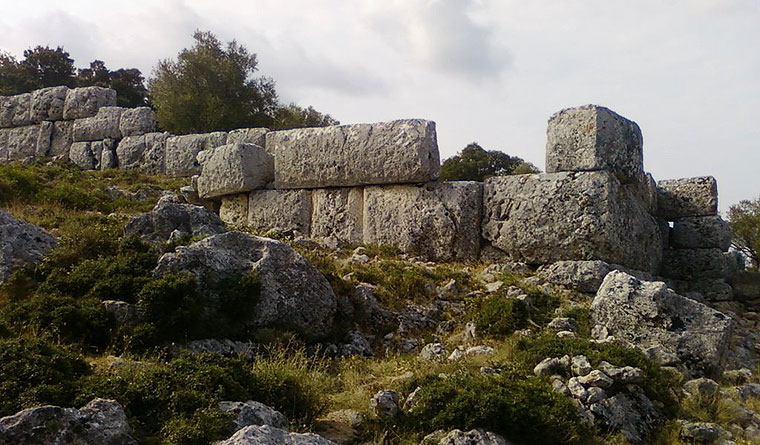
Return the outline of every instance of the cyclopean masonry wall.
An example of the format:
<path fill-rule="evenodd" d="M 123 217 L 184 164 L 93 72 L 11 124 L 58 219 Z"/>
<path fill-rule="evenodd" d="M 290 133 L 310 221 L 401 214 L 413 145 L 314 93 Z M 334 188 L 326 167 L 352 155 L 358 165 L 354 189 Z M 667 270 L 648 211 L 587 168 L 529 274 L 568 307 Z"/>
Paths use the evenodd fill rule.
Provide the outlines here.
<path fill-rule="evenodd" d="M 353 244 L 370 243 L 385 244 L 438 261 L 472 261 L 481 258 L 541 265 L 564 261 L 598 260 L 661 276 L 681 293 L 697 291 L 713 302 L 731 299 L 730 277 L 743 266 L 728 249 L 730 231 L 717 214 L 717 185 L 712 177 L 657 181 L 643 168 L 643 137 L 637 124 L 604 107 L 589 105 L 563 110 L 550 117 L 547 130 L 546 173 L 489 178 L 484 182 L 439 182 L 440 162 L 434 122 L 416 119 L 379 123 L 275 131 L 259 128 L 177 136 L 155 131 L 155 114 L 147 107 L 128 109 L 115 107 L 115 91 L 97 87 L 78 88 L 54 87 L 16 96 L 0 97 L 0 161 L 50 157 L 65 158 L 85 169 L 125 168 L 180 177 L 193 176 L 192 187 L 184 191 L 190 196 L 211 202 L 229 224 L 266 229 L 296 230 L 303 236 Z"/>

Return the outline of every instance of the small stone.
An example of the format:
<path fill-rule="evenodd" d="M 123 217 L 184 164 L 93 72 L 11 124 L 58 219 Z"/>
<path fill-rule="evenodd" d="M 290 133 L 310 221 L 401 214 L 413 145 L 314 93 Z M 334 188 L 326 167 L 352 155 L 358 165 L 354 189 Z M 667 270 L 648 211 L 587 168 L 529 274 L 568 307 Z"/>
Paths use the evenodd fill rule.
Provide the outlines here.
<path fill-rule="evenodd" d="M 719 426 L 717 424 L 705 422 L 694 422 L 682 421 L 680 434 L 682 438 L 700 443 L 710 443 L 715 441 L 726 435 L 726 432 Z"/>
<path fill-rule="evenodd" d="M 489 346 L 480 345 L 478 346 L 474 346 L 470 347 L 465 350 L 465 355 L 469 356 L 470 355 L 489 355 L 494 354 L 495 350 Z"/>
<path fill-rule="evenodd" d="M 644 372 L 639 368 L 629 366 L 619 367 L 613 365 L 603 360 L 599 365 L 598 368 L 614 380 L 622 383 L 631 384 L 635 384 L 642 383 L 644 379 Z"/>
<path fill-rule="evenodd" d="M 575 332 L 569 331 L 559 331 L 561 332 L 557 332 L 556 336 L 560 338 L 575 338 L 576 336 Z"/>
<path fill-rule="evenodd" d="M 576 332 L 580 329 L 578 325 L 574 319 L 566 317 L 556 317 L 548 324 L 548 328 L 556 332 L 565 331 L 569 331 Z"/>
<path fill-rule="evenodd" d="M 584 376 L 590 373 L 593 369 L 587 357 L 583 355 L 574 356 L 571 361 L 571 369 L 572 373 L 576 376 Z"/>
<path fill-rule="evenodd" d="M 457 348 L 457 349 L 453 350 L 451 354 L 448 356 L 448 360 L 451 361 L 457 361 L 461 359 L 465 356 L 465 354 L 461 349 Z"/>
<path fill-rule="evenodd" d="M 607 388 L 611 387 L 614 382 L 612 379 L 603 372 L 599 370 L 593 370 L 588 374 L 582 377 L 578 377 L 578 380 L 585 385 L 589 386 L 593 386 L 603 388 Z"/>
<path fill-rule="evenodd" d="M 581 382 L 578 377 L 573 377 L 568 380 L 567 387 L 573 397 L 577 398 L 578 400 L 583 401 L 587 400 L 589 394 L 585 386 Z"/>
<path fill-rule="evenodd" d="M 370 411 L 380 418 L 392 418 L 397 416 L 400 412 L 399 405 L 399 395 L 396 391 L 388 390 L 377 392 L 370 400 Z"/>
<path fill-rule="evenodd" d="M 279 428 L 287 429 L 288 425 L 288 420 L 283 414 L 259 402 L 253 401 L 242 402 L 230 401 L 223 401 L 218 404 L 221 411 L 232 413 L 236 416 L 234 420 L 237 430 L 250 425 L 267 425 Z"/>
<path fill-rule="evenodd" d="M 487 283 L 485 287 L 487 292 L 492 293 L 499 291 L 504 285 L 505 284 L 501 281 L 495 281 L 497 282 Z"/>
<path fill-rule="evenodd" d="M 365 254 L 353 254 L 350 259 L 350 262 L 356 264 L 365 264 L 369 262 L 370 260 L 369 256 Z"/>
<path fill-rule="evenodd" d="M 408 395 L 403 405 L 403 410 L 407 412 L 411 412 L 416 405 L 417 405 L 419 401 L 418 396 L 422 388 L 418 386 L 413 392 Z"/>
<path fill-rule="evenodd" d="M 433 361 L 442 360 L 448 356 L 449 354 L 448 350 L 440 343 L 436 342 L 426 344 L 422 349 L 419 354 L 422 359 L 429 360 Z"/>
<path fill-rule="evenodd" d="M 561 378 L 553 378 L 551 383 L 554 391 L 563 395 L 567 396 L 571 395 L 571 393 L 569 389 L 565 383 L 563 382 Z"/>
<path fill-rule="evenodd" d="M 485 376 L 500 375 L 501 373 L 502 372 L 498 369 L 490 367 L 480 367 L 480 373 Z"/>
<path fill-rule="evenodd" d="M 690 380 L 683 384 L 683 388 L 686 393 L 693 397 L 697 397 L 703 399 L 711 398 L 717 394 L 720 388 L 718 384 L 714 380 L 707 378 L 700 378 L 696 379 Z"/>
<path fill-rule="evenodd" d="M 591 387 L 587 389 L 588 395 L 583 404 L 590 405 L 599 402 L 607 398 L 607 394 L 602 388 L 596 387 Z"/>
<path fill-rule="evenodd" d="M 557 358 L 546 358 L 539 363 L 535 366 L 533 371 L 535 375 L 540 376 L 544 376 L 551 375 L 557 373 L 554 371 L 562 371 L 569 366 L 564 364 L 561 359 Z"/>

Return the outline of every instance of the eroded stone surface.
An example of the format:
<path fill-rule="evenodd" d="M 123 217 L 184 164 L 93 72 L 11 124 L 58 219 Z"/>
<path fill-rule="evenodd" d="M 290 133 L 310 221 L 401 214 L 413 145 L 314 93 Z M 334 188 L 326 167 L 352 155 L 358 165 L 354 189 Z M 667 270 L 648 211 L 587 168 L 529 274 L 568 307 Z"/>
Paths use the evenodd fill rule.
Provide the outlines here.
<path fill-rule="evenodd" d="M 13 160 L 20 160 L 34 156 L 37 151 L 37 147 L 40 130 L 40 125 L 27 125 L 29 126 L 17 127 L 6 130 L 7 134 L 7 141 L 8 159 Z"/>
<path fill-rule="evenodd" d="M 312 209 L 311 191 L 307 190 L 255 190 L 249 193 L 248 223 L 252 228 L 262 229 L 296 230 L 304 234 L 310 233 Z"/>
<path fill-rule="evenodd" d="M 159 174 L 164 172 L 164 168 L 166 148 L 166 143 L 169 136 L 169 132 L 157 132 L 136 136 L 130 136 L 126 137 L 120 141 L 116 150 L 119 166 L 121 169 L 137 169 L 149 174 Z"/>
<path fill-rule="evenodd" d="M 643 175 L 643 145 L 641 131 L 636 123 L 621 116 L 607 108 L 594 105 L 586 105 L 581 107 L 565 109 L 553 115 L 549 120 L 547 132 L 546 165 L 546 172 L 610 170 L 624 183 L 641 182 Z"/>
<path fill-rule="evenodd" d="M 201 206 L 184 203 L 180 198 L 175 195 L 168 194 L 161 197 L 151 212 L 133 218 L 125 227 L 125 233 L 138 235 L 145 241 L 159 243 L 167 241 L 175 231 L 194 237 L 208 236 L 223 233 L 227 231 L 226 227 L 216 214 Z"/>
<path fill-rule="evenodd" d="M 193 134 L 169 137 L 166 142 L 165 173 L 171 176 L 191 176 L 195 174 L 199 174 L 201 169 L 200 163 L 196 160 L 196 156 L 202 151 L 221 146 L 225 144 L 227 139 L 227 132 L 213 132 L 215 133 Z"/>
<path fill-rule="evenodd" d="M 67 91 L 63 111 L 63 118 L 67 120 L 78 119 L 95 116 L 101 107 L 116 105 L 116 91 L 108 88 L 93 86 L 71 89 Z"/>
<path fill-rule="evenodd" d="M 275 155 L 275 184 L 277 188 L 305 188 L 340 187 L 375 184 L 421 183 L 437 179 L 440 172 L 440 162 L 434 122 L 422 120 L 398 120 L 393 122 L 298 129 L 270 132 L 266 136 L 266 148 Z"/>
<path fill-rule="evenodd" d="M 680 219 L 674 222 L 672 230 L 670 234 L 670 242 L 673 247 L 678 248 L 717 248 L 727 252 L 731 242 L 731 230 L 727 222 L 723 220 L 720 216 L 704 216 L 702 217 L 689 217 Z"/>
<path fill-rule="evenodd" d="M 718 200 L 717 181 L 712 176 L 699 177 L 669 180 L 662 180 L 657 182 L 658 200 L 658 215 L 669 220 L 675 220 L 686 217 L 703 216 L 717 216 Z"/>
<path fill-rule="evenodd" d="M 37 123 L 48 120 L 52 121 L 63 119 L 63 112 L 65 100 L 69 88 L 65 86 L 57 86 L 36 90 L 31 93 L 30 112 L 30 121 Z"/>
<path fill-rule="evenodd" d="M 227 195 L 222 197 L 219 213 L 219 218 L 227 224 L 234 226 L 246 226 L 248 222 L 248 215 L 249 197 L 247 193 L 241 193 L 243 194 Z"/>
<path fill-rule="evenodd" d="M 363 211 L 364 189 L 359 187 L 349 188 L 315 189 L 312 193 L 312 203 L 313 211 L 311 221 L 311 237 L 316 238 L 335 237 L 347 243 L 359 244 L 363 243 Z"/>
<path fill-rule="evenodd" d="M 77 142 L 102 140 L 106 138 L 120 139 L 122 135 L 119 129 L 119 123 L 121 115 L 124 109 L 120 107 L 108 107 L 99 108 L 95 116 L 75 120 L 73 127 L 73 140 Z"/>
<path fill-rule="evenodd" d="M 123 109 L 119 123 L 119 131 L 123 137 L 132 136 L 136 136 L 148 133 L 154 132 L 156 128 L 156 118 L 155 113 L 150 107 L 137 107 L 139 108 Z"/>
<path fill-rule="evenodd" d="M 9 277 L 13 270 L 25 264 L 39 261 L 55 247 L 56 242 L 53 236 L 39 227 L 15 218 L 6 212 L 0 210 L 0 284 Z"/>
<path fill-rule="evenodd" d="M 259 426 L 252 425 L 239 430 L 229 438 L 223 441 L 217 442 L 217 445 L 336 445 L 335 443 L 315 434 L 309 433 L 290 433 L 283 429 L 272 427 L 267 425 Z"/>
<path fill-rule="evenodd" d="M 452 182 L 432 183 L 421 186 L 406 185 L 388 186 L 372 186 L 364 188 L 364 243 L 370 243 L 392 245 L 405 252 L 417 253 L 435 261 L 459 260 L 463 261 L 474 260 L 478 257 L 480 238 L 478 233 L 481 217 L 482 182 Z"/>
<path fill-rule="evenodd" d="M 734 273 L 734 267 L 731 263 L 731 259 L 728 254 L 717 248 L 712 249 L 669 249 L 665 250 L 662 263 L 661 274 L 665 277 L 683 280 L 690 280 L 700 278 L 728 278 Z"/>
<path fill-rule="evenodd" d="M 253 144 L 235 143 L 213 148 L 205 158 L 197 184 L 197 190 L 200 197 L 204 199 L 215 198 L 225 195 L 241 193 L 264 187 L 274 180 L 274 158 L 261 147 Z"/>
<path fill-rule="evenodd" d="M 31 93 L 25 93 L 13 96 L 0 96 L 0 128 L 5 128 L 29 125 L 33 123 L 30 117 L 30 111 Z"/>
<path fill-rule="evenodd" d="M 53 123 L 53 129 L 51 137 L 49 152 L 50 156 L 68 155 L 69 150 L 73 142 L 73 121 L 57 121 Z"/>
<path fill-rule="evenodd" d="M 266 146 L 266 135 L 270 130 L 266 128 L 243 128 L 239 129 L 231 130 L 228 134 L 226 142 L 227 144 L 240 143 L 245 143 L 257 145 L 265 149 L 272 157 L 274 154 L 272 150 L 268 150 Z"/>
<path fill-rule="evenodd" d="M 595 172 L 535 174 L 488 178 L 484 184 L 483 237 L 495 247 L 505 252 L 512 260 L 535 264 L 546 264 L 564 260 L 599 260 L 649 272 L 657 271 L 662 255 L 662 240 L 657 221 L 624 189 L 613 175 L 606 171 Z"/>

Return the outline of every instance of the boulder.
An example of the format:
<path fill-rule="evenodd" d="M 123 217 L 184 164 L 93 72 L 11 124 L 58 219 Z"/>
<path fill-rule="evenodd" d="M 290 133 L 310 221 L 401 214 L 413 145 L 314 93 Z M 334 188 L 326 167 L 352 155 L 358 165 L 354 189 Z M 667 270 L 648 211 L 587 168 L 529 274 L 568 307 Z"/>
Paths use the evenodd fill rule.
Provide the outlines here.
<path fill-rule="evenodd" d="M 246 192 L 256 189 L 263 188 L 274 179 L 274 158 L 264 151 L 262 147 L 250 144 L 235 143 L 214 148 L 210 151 L 202 165 L 201 173 L 197 181 L 199 197 L 205 199 L 216 198 L 221 196 Z"/>
<path fill-rule="evenodd" d="M 161 257 L 155 270 L 157 277 L 172 272 L 187 271 L 197 278 L 202 291 L 210 296 L 219 281 L 230 274 L 256 273 L 261 284 L 260 293 L 254 305 L 250 327 L 279 327 L 298 330 L 309 338 L 323 337 L 330 331 L 337 304 L 335 295 L 326 278 L 293 249 L 281 242 L 240 232 L 228 232 L 209 237 Z"/>
<path fill-rule="evenodd" d="M 232 401 L 223 401 L 218 404 L 221 411 L 232 413 L 236 416 L 234 421 L 237 430 L 252 425 L 267 425 L 277 428 L 288 429 L 288 420 L 283 414 L 259 402 L 255 401 L 240 402 Z"/>
<path fill-rule="evenodd" d="M 42 406 L 26 409 L 11 416 L 0 419 L 0 443 L 19 445 L 48 444 L 93 444 L 134 445 L 138 443 L 132 436 L 132 432 L 123 409 L 119 403 L 114 400 L 96 398 L 80 409 L 51 406 Z"/>
<path fill-rule="evenodd" d="M 221 220 L 230 225 L 242 227 L 247 225 L 248 221 L 248 215 L 249 197 L 247 193 L 241 193 L 241 194 L 221 196 L 221 203 L 219 211 L 219 216 Z"/>
<path fill-rule="evenodd" d="M 35 156 L 37 152 L 37 146 L 39 138 L 40 129 L 40 125 L 27 125 L 29 126 L 17 127 L 6 130 L 7 134 L 7 139 L 8 159 L 13 160 L 21 160 L 26 158 Z"/>
<path fill-rule="evenodd" d="M 0 128 L 6 128 L 30 125 L 33 123 L 30 117 L 30 111 L 31 93 L 25 93 L 13 96 L 0 96 Z"/>
<path fill-rule="evenodd" d="M 589 409 L 594 416 L 610 429 L 619 432 L 630 444 L 643 444 L 650 433 L 654 431 L 661 418 L 652 402 L 639 387 L 628 385 L 629 392 L 621 392 L 614 396 L 599 401 L 590 405 Z"/>
<path fill-rule="evenodd" d="M 242 128 L 240 129 L 231 130 L 228 134 L 226 144 L 240 143 L 253 144 L 264 148 L 270 155 L 274 156 L 273 151 L 267 150 L 266 143 L 266 135 L 270 130 L 266 128 Z"/>
<path fill-rule="evenodd" d="M 128 136 L 121 140 L 116 149 L 119 167 L 123 169 L 138 169 L 143 172 L 149 174 L 159 174 L 164 173 L 164 167 L 166 147 L 166 143 L 169 136 L 169 132 L 156 132 L 135 136 Z"/>
<path fill-rule="evenodd" d="M 48 154 L 51 156 L 68 155 L 71 146 L 73 142 L 73 121 L 57 121 L 53 123 L 53 127 Z"/>
<path fill-rule="evenodd" d="M 303 188 L 342 187 L 372 184 L 422 183 L 437 179 L 440 172 L 440 162 L 434 122 L 422 120 L 398 120 L 393 122 L 296 129 L 270 132 L 266 136 L 266 148 L 275 155 L 275 187 L 280 188 Z"/>
<path fill-rule="evenodd" d="M 731 257 L 716 247 L 711 249 L 668 249 L 664 251 L 662 265 L 660 273 L 664 277 L 683 280 L 691 280 L 701 278 L 729 278 L 734 272 L 734 268 L 731 262 Z"/>
<path fill-rule="evenodd" d="M 627 119 L 604 107 L 593 105 L 586 105 L 580 107 L 561 110 L 549 119 L 547 131 L 546 166 L 546 173 L 606 170 L 613 172 L 622 183 L 640 182 L 643 175 L 643 141 L 641 131 L 636 123 Z"/>
<path fill-rule="evenodd" d="M 537 275 L 543 279 L 553 284 L 558 285 L 584 293 L 595 293 L 603 281 L 605 276 L 614 268 L 611 265 L 605 262 L 597 260 L 590 260 L 588 261 L 559 261 L 549 265 L 542 266 L 537 270 Z"/>
<path fill-rule="evenodd" d="M 67 91 L 63 111 L 63 119 L 69 120 L 85 118 L 95 116 L 101 107 L 112 106 L 116 106 L 116 91 L 112 89 L 94 86 L 71 89 Z"/>
<path fill-rule="evenodd" d="M 510 445 L 511 443 L 499 435 L 482 429 L 475 429 L 468 431 L 464 431 L 457 429 L 447 432 L 441 430 L 430 434 L 422 440 L 421 445 Z"/>
<path fill-rule="evenodd" d="M 704 216 L 702 217 L 688 217 L 679 219 L 674 222 L 672 230 L 670 234 L 670 243 L 673 248 L 718 248 L 725 252 L 730 248 L 732 234 L 729 224 L 719 216 Z"/>
<path fill-rule="evenodd" d="M 226 232 L 224 224 L 218 216 L 204 207 L 185 203 L 175 195 L 169 194 L 161 197 L 151 212 L 133 218 L 125 227 L 125 233 L 139 235 L 143 240 L 154 243 L 160 243 L 168 241 L 174 231 L 178 231 L 191 237 L 209 236 Z"/>
<path fill-rule="evenodd" d="M 372 186 L 364 188 L 364 208 L 363 217 L 364 243 L 384 244 L 394 246 L 405 252 L 416 253 L 434 261 L 471 261 L 477 259 L 480 245 L 480 236 L 478 230 L 481 221 L 482 183 L 474 182 L 443 182 L 426 184 L 422 186 L 406 185 L 382 186 Z"/>
<path fill-rule="evenodd" d="M 707 176 L 699 177 L 669 180 L 662 180 L 657 182 L 658 200 L 658 215 L 671 221 L 686 217 L 707 216 L 717 216 L 718 198 L 717 183 L 714 177 Z"/>
<path fill-rule="evenodd" d="M 657 345 L 666 352 L 676 355 L 691 373 L 700 375 L 720 373 L 733 328 L 732 320 L 726 315 L 693 300 L 680 296 L 660 282 L 641 281 L 623 272 L 613 271 L 608 274 L 597 293 L 591 305 L 591 314 L 594 322 L 607 330 L 608 334 L 620 339 L 628 341 L 642 351 Z"/>
<path fill-rule="evenodd" d="M 78 119 L 74 121 L 73 128 L 73 140 L 77 142 L 102 140 L 106 138 L 120 139 L 122 136 L 119 127 L 119 123 L 121 115 L 124 109 L 120 107 L 110 106 L 100 108 L 95 116 Z"/>
<path fill-rule="evenodd" d="M 229 438 L 223 441 L 216 442 L 216 445 L 336 445 L 335 443 L 315 434 L 309 433 L 290 433 L 286 430 L 265 425 L 261 426 L 256 426 L 252 425 L 239 430 Z"/>
<path fill-rule="evenodd" d="M 534 264 L 547 264 L 565 260 L 599 260 L 649 272 L 657 271 L 662 255 L 662 240 L 657 221 L 623 188 L 612 173 L 605 171 L 594 172 L 533 174 L 488 178 L 484 184 L 482 236 L 495 247 L 503 251 L 511 260 Z"/>
<path fill-rule="evenodd" d="M 55 247 L 56 242 L 53 236 L 39 227 L 15 218 L 6 212 L 0 210 L 0 283 L 7 279 L 15 269 L 25 264 L 39 262 Z"/>
<path fill-rule="evenodd" d="M 376 393 L 370 400 L 370 411 L 378 417 L 381 418 L 393 418 L 399 415 L 401 412 L 399 405 L 399 395 L 396 391 L 388 390 L 384 390 Z"/>
<path fill-rule="evenodd" d="M 253 229 L 265 229 L 296 230 L 304 234 L 310 233 L 312 206 L 311 191 L 305 190 L 254 190 L 249 194 L 248 223 Z"/>
<path fill-rule="evenodd" d="M 363 244 L 363 221 L 364 189 L 359 187 L 353 188 L 341 188 L 317 189 L 312 192 L 312 202 L 313 210 L 311 218 L 311 237 L 316 238 L 334 237 L 349 244 Z"/>
<path fill-rule="evenodd" d="M 733 289 L 724 279 L 698 278 L 689 282 L 689 292 L 698 292 L 708 301 L 712 302 L 725 301 L 733 301 Z"/>
<path fill-rule="evenodd" d="M 134 136 L 138 136 L 156 131 L 156 116 L 154 111 L 149 107 L 138 107 L 134 108 L 124 109 L 119 120 L 119 131 L 123 137 Z"/>
<path fill-rule="evenodd" d="M 166 142 L 165 171 L 167 175 L 178 177 L 190 176 L 200 173 L 200 163 L 196 160 L 196 156 L 202 151 L 221 146 L 226 144 L 227 132 L 212 132 L 214 133 L 196 134 L 169 137 Z"/>
<path fill-rule="evenodd" d="M 65 86 L 55 86 L 36 90 L 31 93 L 30 112 L 30 120 L 35 123 L 40 123 L 44 121 L 51 121 L 62 120 L 65 101 L 69 88 Z"/>

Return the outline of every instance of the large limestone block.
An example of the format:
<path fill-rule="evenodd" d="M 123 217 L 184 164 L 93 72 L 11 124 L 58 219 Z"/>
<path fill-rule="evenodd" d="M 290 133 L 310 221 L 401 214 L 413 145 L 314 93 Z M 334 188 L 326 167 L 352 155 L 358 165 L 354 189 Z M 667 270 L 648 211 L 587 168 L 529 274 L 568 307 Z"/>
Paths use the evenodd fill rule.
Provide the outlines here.
<path fill-rule="evenodd" d="M 116 91 L 112 89 L 94 86 L 89 87 L 77 88 L 68 91 L 65 99 L 63 111 L 63 118 L 67 120 L 78 119 L 95 116 L 101 107 L 116 105 Z"/>
<path fill-rule="evenodd" d="M 690 217 L 679 219 L 675 221 L 670 236 L 671 245 L 676 248 L 716 248 L 726 251 L 730 248 L 732 234 L 730 227 L 720 216 L 705 216 L 703 217 Z"/>
<path fill-rule="evenodd" d="M 202 294 L 212 301 L 219 297 L 218 292 L 225 277 L 234 274 L 255 273 L 260 283 L 260 292 L 250 295 L 251 301 L 240 303 L 249 305 L 249 319 L 242 321 L 253 328 L 271 327 L 294 329 L 311 338 L 326 336 L 332 326 L 337 306 L 336 297 L 326 278 L 304 258 L 288 245 L 281 242 L 240 232 L 228 232 L 211 236 L 172 253 L 164 254 L 159 260 L 154 273 L 158 276 L 174 272 L 187 271 L 196 277 Z"/>
<path fill-rule="evenodd" d="M 236 143 L 213 148 L 202 164 L 201 173 L 197 181 L 198 186 L 197 190 L 200 197 L 204 199 L 214 198 L 226 195 L 242 193 L 261 188 L 272 182 L 274 178 L 274 158 L 258 145 Z"/>
<path fill-rule="evenodd" d="M 51 156 L 68 155 L 69 150 L 73 142 L 73 121 L 57 121 L 53 123 L 53 128 L 50 145 L 49 154 Z"/>
<path fill-rule="evenodd" d="M 119 123 L 119 131 L 123 137 L 140 135 L 152 132 L 154 132 L 156 128 L 156 119 L 155 112 L 149 107 L 137 107 L 139 108 L 123 109 Z"/>
<path fill-rule="evenodd" d="M 563 260 L 599 260 L 653 273 L 658 269 L 662 254 L 662 240 L 657 221 L 623 188 L 612 173 L 605 171 L 594 172 L 535 174 L 487 178 L 484 187 L 484 201 L 483 237 L 494 246 L 507 253 L 512 260 L 534 264 L 548 264 Z"/>
<path fill-rule="evenodd" d="M 623 186 L 650 214 L 657 215 L 657 191 L 656 182 L 650 173 L 647 173 L 642 176 L 640 181 L 624 184 Z"/>
<path fill-rule="evenodd" d="M 35 157 L 45 157 L 49 155 L 54 130 L 54 126 L 53 122 L 47 121 L 42 121 L 38 126 L 38 134 L 35 152 Z"/>
<path fill-rule="evenodd" d="M 678 295 L 661 282 L 641 281 L 623 272 L 613 271 L 607 275 L 591 305 L 591 313 L 593 322 L 606 328 L 608 334 L 631 343 L 642 350 L 657 346 L 678 357 L 687 370 L 696 375 L 712 375 L 720 372 L 731 335 L 733 326 L 730 317 L 696 301 Z"/>
<path fill-rule="evenodd" d="M 440 172 L 440 162 L 434 122 L 422 120 L 398 120 L 393 122 L 298 129 L 270 132 L 266 136 L 266 149 L 275 154 L 275 184 L 277 188 L 308 188 L 339 187 L 375 184 L 421 183 L 437 179 Z"/>
<path fill-rule="evenodd" d="M 34 123 L 38 123 L 48 120 L 53 121 L 63 119 L 64 104 L 69 88 L 64 85 L 40 89 L 32 92 L 30 108 L 30 118 Z"/>
<path fill-rule="evenodd" d="M 8 148 L 8 131 L 10 130 L 4 128 L 0 128 L 0 162 L 7 162 L 9 153 Z"/>
<path fill-rule="evenodd" d="M 731 282 L 732 287 L 737 300 L 744 301 L 760 301 L 760 272 L 746 271 L 740 271 L 733 276 Z"/>
<path fill-rule="evenodd" d="M 116 163 L 116 156 L 115 151 L 117 142 L 112 139 L 106 139 L 101 141 L 83 142 L 76 142 L 72 143 L 69 153 L 69 160 L 83 170 L 93 170 L 111 168 L 115 167 Z"/>
<path fill-rule="evenodd" d="M 221 203 L 219 211 L 219 216 L 222 221 L 228 225 L 241 227 L 248 225 L 248 217 L 249 197 L 247 193 L 242 193 L 240 194 L 223 196 L 221 199 Z"/>
<path fill-rule="evenodd" d="M 359 244 L 363 243 L 363 209 L 364 189 L 359 187 L 347 188 L 315 189 L 312 193 L 312 201 L 313 211 L 311 221 L 311 237 L 316 238 L 334 237 L 347 243 Z"/>
<path fill-rule="evenodd" d="M 200 163 L 196 160 L 196 156 L 202 151 L 221 146 L 226 144 L 227 136 L 227 132 L 212 132 L 214 133 L 194 134 L 170 137 L 166 142 L 165 173 L 171 176 L 180 177 L 185 177 L 200 173 L 201 168 Z"/>
<path fill-rule="evenodd" d="M 138 169 L 143 172 L 149 174 L 159 174 L 164 173 L 166 143 L 169 136 L 169 132 L 156 132 L 135 136 L 128 136 L 121 140 L 116 148 L 116 152 L 119 168 L 126 169 Z"/>
<path fill-rule="evenodd" d="M 41 228 L 21 220 L 15 218 L 7 212 L 0 211 L 0 284 L 9 277 L 14 270 L 28 263 L 40 262 L 56 245 L 56 241 L 53 236 Z"/>
<path fill-rule="evenodd" d="M 311 191 L 307 190 L 255 190 L 249 193 L 248 225 L 256 229 L 265 230 L 269 229 L 288 230 L 296 230 L 304 234 L 310 234 L 312 207 Z"/>
<path fill-rule="evenodd" d="M 729 278 L 735 271 L 735 266 L 732 262 L 732 256 L 717 248 L 706 248 L 704 249 L 668 249 L 664 252 L 661 271 L 661 275 L 665 277 L 683 280 L 690 280 L 700 278 Z"/>
<path fill-rule="evenodd" d="M 9 129 L 7 133 L 7 138 L 8 156 L 10 160 L 21 160 L 30 157 L 34 157 L 37 150 L 37 146 L 40 130 L 40 125 L 30 125 L 22 127 L 17 127 Z"/>
<path fill-rule="evenodd" d="M 274 155 L 273 151 L 267 150 L 266 143 L 266 135 L 270 130 L 266 128 L 244 128 L 232 130 L 228 133 L 226 144 L 239 143 L 247 143 L 257 145 L 264 148 L 269 154 Z"/>
<path fill-rule="evenodd" d="M 714 177 L 699 177 L 669 180 L 662 180 L 657 182 L 658 198 L 658 215 L 671 221 L 686 217 L 705 216 L 717 216 L 718 198 L 717 182 Z"/>
<path fill-rule="evenodd" d="M 22 126 L 26 126 L 33 123 L 30 117 L 30 112 L 31 92 L 13 96 L 0 96 L 0 128 L 5 128 Z"/>
<path fill-rule="evenodd" d="M 474 182 L 443 182 L 426 184 L 422 186 L 407 185 L 366 187 L 364 193 L 364 243 L 393 245 L 405 252 L 416 253 L 435 261 L 471 261 L 478 257 L 480 238 L 478 230 L 481 221 L 482 183 Z"/>
<path fill-rule="evenodd" d="M 122 135 L 119 129 L 119 120 L 124 109 L 120 107 L 101 107 L 95 116 L 75 120 L 73 127 L 73 140 L 77 142 L 101 140 L 108 138 L 120 139 Z"/>
<path fill-rule="evenodd" d="M 640 182 L 643 172 L 643 143 L 641 131 L 636 123 L 621 116 L 607 108 L 594 105 L 586 105 L 580 107 L 561 110 L 549 119 L 547 131 L 546 167 L 547 173 L 567 171 L 584 171 L 607 170 L 612 171 L 622 183 Z"/>

